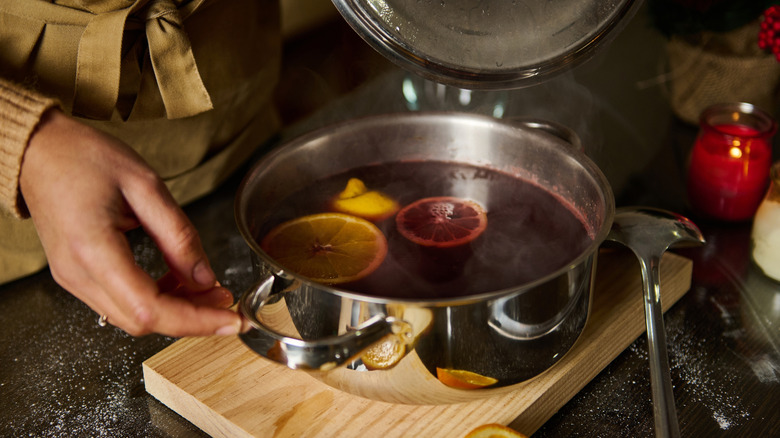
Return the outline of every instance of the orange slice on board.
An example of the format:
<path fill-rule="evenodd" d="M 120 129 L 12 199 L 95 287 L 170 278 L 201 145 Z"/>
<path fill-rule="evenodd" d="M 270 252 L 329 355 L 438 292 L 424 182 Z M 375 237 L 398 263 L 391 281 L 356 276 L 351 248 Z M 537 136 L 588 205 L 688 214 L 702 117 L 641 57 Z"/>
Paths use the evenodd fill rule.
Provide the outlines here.
<path fill-rule="evenodd" d="M 332 208 L 337 211 L 367 219 L 376 222 L 386 219 L 398 211 L 399 207 L 397 202 L 381 192 L 374 190 L 369 190 L 365 185 L 363 181 L 357 178 L 351 178 L 347 183 L 345 188 L 332 202 Z"/>
<path fill-rule="evenodd" d="M 521 433 L 501 424 L 486 424 L 478 427 L 469 432 L 464 438 L 528 438 L 527 435 Z"/>
<path fill-rule="evenodd" d="M 400 210 L 396 216 L 396 224 L 399 232 L 407 239 L 417 244 L 424 246 L 444 248 L 462 245 L 475 239 L 487 228 L 487 216 L 483 207 L 474 201 L 453 197 L 432 197 L 418 200 Z"/>
<path fill-rule="evenodd" d="M 406 351 L 406 345 L 398 335 L 391 334 L 385 337 L 384 340 L 368 348 L 361 357 L 363 362 L 369 370 L 377 370 L 390 368 L 397 364 L 403 357 Z"/>
<path fill-rule="evenodd" d="M 498 382 L 497 379 L 472 372 L 464 370 L 438 368 L 436 368 L 438 380 L 444 384 L 451 387 L 461 389 L 478 389 L 490 386 Z"/>
<path fill-rule="evenodd" d="M 387 242 L 383 233 L 372 223 L 364 219 L 340 213 L 322 213 L 297 218 L 283 223 L 272 229 L 262 240 L 261 248 L 285 268 L 314 281 L 329 284 L 345 283 L 363 278 L 377 269 L 387 255 Z"/>

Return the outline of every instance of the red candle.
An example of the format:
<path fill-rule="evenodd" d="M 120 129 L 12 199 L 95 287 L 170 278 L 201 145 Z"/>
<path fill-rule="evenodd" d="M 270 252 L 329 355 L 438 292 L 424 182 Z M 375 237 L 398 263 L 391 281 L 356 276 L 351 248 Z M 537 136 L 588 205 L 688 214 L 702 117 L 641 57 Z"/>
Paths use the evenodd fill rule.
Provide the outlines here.
<path fill-rule="evenodd" d="M 766 192 L 769 180 L 769 171 L 772 161 L 771 138 L 776 129 L 776 123 L 768 114 L 749 104 L 719 104 L 702 112 L 699 133 L 691 153 L 688 174 L 688 193 L 691 206 L 702 215 L 729 221 L 741 221 L 749 219 L 754 215 Z"/>

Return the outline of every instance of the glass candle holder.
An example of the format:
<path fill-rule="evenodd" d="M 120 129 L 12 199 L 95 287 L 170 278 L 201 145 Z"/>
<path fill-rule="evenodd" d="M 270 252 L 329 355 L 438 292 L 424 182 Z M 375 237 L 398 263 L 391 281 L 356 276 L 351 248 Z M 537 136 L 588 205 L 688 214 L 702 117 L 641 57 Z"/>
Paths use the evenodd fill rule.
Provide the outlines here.
<path fill-rule="evenodd" d="M 689 200 L 693 209 L 702 216 L 729 221 L 744 221 L 753 217 L 766 192 L 769 180 L 769 171 L 772 161 L 771 139 L 777 128 L 777 123 L 769 114 L 748 103 L 728 103 L 711 106 L 701 113 L 699 132 L 690 156 L 687 185 Z"/>

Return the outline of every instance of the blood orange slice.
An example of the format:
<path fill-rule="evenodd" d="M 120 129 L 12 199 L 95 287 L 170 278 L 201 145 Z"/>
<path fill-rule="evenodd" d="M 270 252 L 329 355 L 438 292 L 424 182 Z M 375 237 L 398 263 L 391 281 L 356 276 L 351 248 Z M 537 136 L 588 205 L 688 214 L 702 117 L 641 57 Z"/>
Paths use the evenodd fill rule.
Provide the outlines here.
<path fill-rule="evenodd" d="M 387 254 L 387 241 L 382 232 L 372 223 L 364 219 L 340 213 L 323 213 L 300 217 L 283 223 L 270 231 L 261 242 L 261 248 L 286 269 L 315 281 L 328 284 L 336 284 L 359 280 L 368 275 L 378 268 Z"/>
<path fill-rule="evenodd" d="M 400 210 L 396 216 L 396 223 L 398 231 L 407 239 L 419 245 L 442 248 L 460 246 L 475 239 L 487 228 L 487 216 L 485 210 L 477 203 L 470 200 L 453 197 L 432 197 L 418 200 Z"/>

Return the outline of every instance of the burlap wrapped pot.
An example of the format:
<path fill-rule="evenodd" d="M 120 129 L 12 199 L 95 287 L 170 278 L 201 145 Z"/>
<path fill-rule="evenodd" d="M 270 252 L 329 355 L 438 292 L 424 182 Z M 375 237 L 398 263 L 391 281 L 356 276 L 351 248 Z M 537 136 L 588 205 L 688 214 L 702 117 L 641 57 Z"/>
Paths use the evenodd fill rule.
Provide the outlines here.
<path fill-rule="evenodd" d="M 694 124 L 698 123 L 699 114 L 710 105 L 723 102 L 748 102 L 771 113 L 776 113 L 778 89 L 780 84 L 780 64 L 774 56 L 759 49 L 756 42 L 760 24 L 756 21 L 727 33 L 703 32 L 699 34 L 686 36 L 672 36 L 667 45 L 669 76 L 668 88 L 671 107 L 675 114 L 684 121 Z"/>

